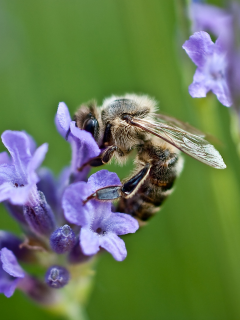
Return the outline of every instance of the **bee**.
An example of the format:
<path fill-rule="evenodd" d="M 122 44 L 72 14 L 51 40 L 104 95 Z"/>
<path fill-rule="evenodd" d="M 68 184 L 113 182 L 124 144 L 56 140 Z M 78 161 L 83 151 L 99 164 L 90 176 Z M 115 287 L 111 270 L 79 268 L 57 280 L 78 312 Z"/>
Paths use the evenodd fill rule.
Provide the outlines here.
<path fill-rule="evenodd" d="M 112 201 L 119 198 L 117 210 L 133 216 L 142 222 L 146 221 L 156 213 L 166 198 L 172 193 L 175 180 L 183 170 L 183 159 L 181 152 L 185 153 L 201 162 L 218 169 L 227 168 L 218 151 L 204 139 L 204 134 L 191 126 L 171 117 L 163 115 L 157 113 L 157 102 L 145 95 L 126 94 L 125 96 L 113 96 L 104 100 L 102 107 L 98 108 L 94 101 L 80 107 L 75 114 L 74 119 L 78 127 L 91 133 L 102 151 L 98 157 L 91 159 L 85 165 L 96 167 L 108 163 L 114 157 L 118 163 L 122 164 L 133 150 L 137 151 L 134 173 L 119 186 L 109 186 L 98 190 L 84 201 L 95 199 L 101 201 Z"/>

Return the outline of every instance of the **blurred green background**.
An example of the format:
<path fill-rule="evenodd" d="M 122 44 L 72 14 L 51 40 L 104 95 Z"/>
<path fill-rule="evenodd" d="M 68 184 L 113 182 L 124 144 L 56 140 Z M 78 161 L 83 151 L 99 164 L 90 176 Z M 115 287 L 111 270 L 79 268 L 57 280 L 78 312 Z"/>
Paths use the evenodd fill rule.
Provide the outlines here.
<path fill-rule="evenodd" d="M 186 39 L 180 31 L 175 7 L 181 1 L 147 0 L 43 0 L 39 1 L 23 0 L 0 0 L 0 129 L 25 130 L 35 138 L 38 144 L 49 142 L 49 151 L 44 164 L 58 174 L 61 168 L 70 161 L 70 146 L 58 135 L 53 122 L 59 101 L 65 101 L 73 114 L 79 104 L 94 98 L 101 104 L 102 100 L 112 94 L 145 93 L 157 99 L 163 112 L 176 117 L 216 136 L 223 142 L 216 146 L 221 152 L 228 167 L 225 171 L 216 170 L 185 156 L 185 168 L 177 182 L 175 192 L 168 200 L 161 211 L 149 224 L 134 235 L 124 237 L 128 251 L 128 258 L 122 263 L 117 262 L 108 254 L 102 255 L 98 264 L 95 286 L 87 310 L 91 320 L 145 320 L 207 320 L 240 319 L 240 250 L 239 183 L 240 167 L 234 144 L 231 139 L 229 110 L 218 103 L 214 96 L 196 101 L 189 96 L 187 89 L 194 71 L 193 64 L 187 60 L 181 46 Z M 0 295 L 1 318 L 6 320 L 19 318 L 30 319 L 57 319 L 35 305 L 17 291 L 10 300 Z M 1 229 L 21 232 L 1 206 L 0 223 Z M 113 164 L 107 168 L 117 172 L 121 179 L 129 174 L 130 164 L 122 168 Z"/>

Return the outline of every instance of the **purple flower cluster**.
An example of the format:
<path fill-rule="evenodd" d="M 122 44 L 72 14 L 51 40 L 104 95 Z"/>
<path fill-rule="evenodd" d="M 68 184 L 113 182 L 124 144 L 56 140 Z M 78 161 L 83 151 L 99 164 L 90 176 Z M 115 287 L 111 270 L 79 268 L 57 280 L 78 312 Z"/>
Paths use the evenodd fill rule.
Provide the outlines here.
<path fill-rule="evenodd" d="M 210 5 L 199 3 L 193 1 L 190 5 L 190 17 L 192 21 L 192 31 L 195 33 L 184 43 L 183 48 L 197 67 L 194 77 L 193 82 L 189 87 L 189 92 L 192 97 L 206 97 L 207 92 L 211 91 L 216 95 L 218 100 L 225 106 L 229 107 L 236 102 L 236 98 L 239 94 L 238 86 L 239 82 L 240 51 L 236 44 L 236 35 L 239 36 L 240 28 L 240 7 L 236 4 L 230 10 L 226 10 Z M 206 31 L 210 32 L 217 39 L 215 43 L 211 40 L 210 36 Z"/>
<path fill-rule="evenodd" d="M 48 147 L 46 143 L 37 148 L 33 139 L 26 132 L 6 131 L 2 134 L 2 142 L 8 150 L 11 157 L 5 152 L 0 153 L 0 199 L 13 217 L 17 220 L 25 234 L 25 241 L 5 231 L 0 231 L 0 292 L 9 298 L 17 287 L 26 293 L 37 301 L 50 303 L 51 299 L 46 299 L 50 295 L 51 288 L 60 288 L 66 285 L 70 279 L 70 275 L 67 269 L 68 264 L 85 262 L 95 255 L 101 248 L 111 253 L 116 260 L 121 261 L 125 259 L 127 254 L 125 243 L 119 236 L 136 232 L 139 226 L 137 221 L 129 215 L 112 211 L 112 204 L 108 202 L 102 202 L 95 200 L 83 201 L 98 189 L 110 185 L 120 185 L 121 183 L 117 175 L 106 170 L 102 170 L 87 178 L 90 168 L 86 165 L 80 173 L 78 169 L 90 159 L 99 155 L 100 149 L 90 133 L 79 129 L 71 119 L 67 106 L 60 102 L 55 120 L 59 133 L 70 143 L 72 151 L 72 159 L 69 167 L 64 168 L 57 181 L 48 168 L 39 168 L 45 157 Z M 39 262 L 37 251 L 54 256 L 50 261 L 57 261 L 55 265 L 50 264 L 45 276 L 45 283 L 29 275 L 20 266 L 17 260 L 29 263 Z"/>

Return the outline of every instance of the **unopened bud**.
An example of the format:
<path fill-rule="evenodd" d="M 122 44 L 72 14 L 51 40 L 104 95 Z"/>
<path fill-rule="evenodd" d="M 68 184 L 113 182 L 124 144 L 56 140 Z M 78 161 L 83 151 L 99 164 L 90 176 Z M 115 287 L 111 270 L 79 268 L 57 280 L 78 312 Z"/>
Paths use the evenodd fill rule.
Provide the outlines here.
<path fill-rule="evenodd" d="M 45 197 L 43 193 L 39 191 L 38 193 L 39 195 L 39 201 L 36 205 L 32 206 L 23 206 L 23 208 L 24 216 L 28 224 L 32 231 L 37 233 L 41 235 L 48 235 L 52 233 L 55 228 L 55 219 L 52 211 L 50 207 L 47 203 Z"/>
<path fill-rule="evenodd" d="M 45 276 L 45 280 L 48 285 L 53 288 L 57 288 L 56 289 L 64 287 L 68 282 L 70 277 L 68 270 L 63 267 L 59 266 L 51 266 L 47 271 Z"/>
<path fill-rule="evenodd" d="M 67 252 L 71 250 L 73 247 L 76 241 L 74 232 L 72 230 L 69 225 L 63 225 L 65 226 L 61 227 L 54 231 L 50 238 L 50 243 L 52 250 L 59 254 L 62 254 Z"/>

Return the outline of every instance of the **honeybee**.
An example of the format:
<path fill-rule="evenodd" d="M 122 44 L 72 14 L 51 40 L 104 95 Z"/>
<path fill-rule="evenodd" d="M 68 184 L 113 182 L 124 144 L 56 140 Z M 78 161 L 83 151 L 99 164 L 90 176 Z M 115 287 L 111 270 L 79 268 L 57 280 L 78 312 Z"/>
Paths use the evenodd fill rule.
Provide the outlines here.
<path fill-rule="evenodd" d="M 98 190 L 85 200 L 87 201 L 94 198 L 100 201 L 111 201 L 119 198 L 118 211 L 127 213 L 142 221 L 146 221 L 156 213 L 163 202 L 172 192 L 174 182 L 181 172 L 183 167 L 183 158 L 180 151 L 214 168 L 223 169 L 227 167 L 218 151 L 204 139 L 204 134 L 189 125 L 170 117 L 157 113 L 157 102 L 145 95 L 126 94 L 125 96 L 113 96 L 104 100 L 102 107 L 98 108 L 95 102 L 91 102 L 79 108 L 74 117 L 77 126 L 91 133 L 103 152 L 97 157 L 92 159 L 84 165 L 99 166 L 107 163 L 114 157 L 121 165 L 133 150 L 137 150 L 134 173 L 120 186 L 109 186 Z"/>

